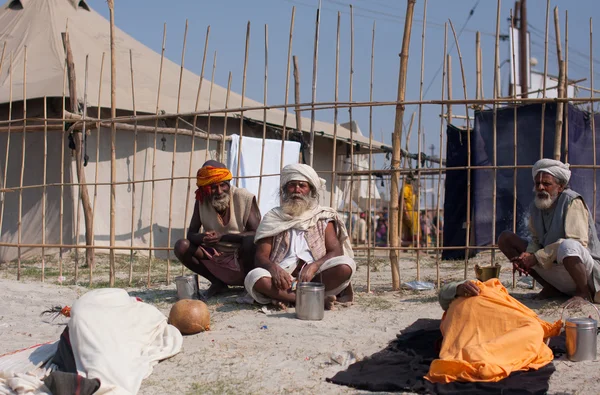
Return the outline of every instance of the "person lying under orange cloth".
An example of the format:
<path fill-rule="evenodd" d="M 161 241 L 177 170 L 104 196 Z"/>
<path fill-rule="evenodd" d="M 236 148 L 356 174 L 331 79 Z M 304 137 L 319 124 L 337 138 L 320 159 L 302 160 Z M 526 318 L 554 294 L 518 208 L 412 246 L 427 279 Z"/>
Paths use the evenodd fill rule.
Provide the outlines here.
<path fill-rule="evenodd" d="M 553 353 L 544 341 L 560 333 L 562 322 L 549 323 L 538 318 L 534 312 L 509 295 L 506 289 L 496 277 L 485 282 L 467 280 L 463 282 L 446 284 L 440 291 L 440 303 L 445 311 L 440 327 L 443 337 L 439 358 L 431 363 L 429 372 L 425 377 L 428 381 L 446 383 L 455 381 L 472 382 L 494 382 L 499 381 L 516 371 L 542 368 L 553 360 Z"/>

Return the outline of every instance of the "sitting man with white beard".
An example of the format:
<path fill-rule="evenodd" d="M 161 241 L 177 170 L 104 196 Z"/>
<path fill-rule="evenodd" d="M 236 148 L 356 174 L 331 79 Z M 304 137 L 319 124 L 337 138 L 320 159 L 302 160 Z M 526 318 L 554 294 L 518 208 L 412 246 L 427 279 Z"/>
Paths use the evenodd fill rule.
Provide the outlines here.
<path fill-rule="evenodd" d="M 257 303 L 266 304 L 272 303 L 283 308 L 295 302 L 295 278 L 299 282 L 322 282 L 325 287 L 325 309 L 332 309 L 335 302 L 347 304 L 353 302 L 353 290 L 350 282 L 356 268 L 348 234 L 343 222 L 332 208 L 319 205 L 319 192 L 323 190 L 325 183 L 310 166 L 302 164 L 292 164 L 284 167 L 281 172 L 280 183 L 281 206 L 270 210 L 263 219 L 256 232 L 255 241 L 257 245 L 255 260 L 257 267 L 246 276 L 245 288 Z"/>
<path fill-rule="evenodd" d="M 233 285 L 242 286 L 247 273 L 254 268 L 254 255 L 255 251 L 254 236 L 260 222 L 261 215 L 254 195 L 245 189 L 230 185 L 232 175 L 225 165 L 210 159 L 198 170 L 197 177 L 196 203 L 186 238 L 177 241 L 174 248 L 175 255 L 187 268 L 209 280 L 212 284 L 207 291 L 199 296 L 204 299 L 209 298 Z M 200 233 L 200 226 L 204 226 L 204 233 Z"/>
<path fill-rule="evenodd" d="M 541 159 L 534 164 L 532 172 L 535 185 L 534 190 L 535 198 L 530 207 L 529 228 L 531 235 L 529 242 L 511 232 L 506 231 L 501 234 L 498 241 L 498 247 L 513 264 L 513 270 L 523 274 L 530 275 L 544 287 L 536 298 L 543 299 L 565 294 L 574 297 L 570 300 L 581 303 L 583 299 L 589 301 L 600 302 L 600 246 L 593 217 L 582 197 L 567 186 L 571 175 L 568 164 L 550 159 Z"/>

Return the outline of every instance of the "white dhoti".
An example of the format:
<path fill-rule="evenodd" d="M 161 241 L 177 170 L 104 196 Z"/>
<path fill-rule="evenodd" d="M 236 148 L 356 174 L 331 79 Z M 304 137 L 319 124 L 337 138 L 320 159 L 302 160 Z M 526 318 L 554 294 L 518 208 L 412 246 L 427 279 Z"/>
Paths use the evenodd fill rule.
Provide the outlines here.
<path fill-rule="evenodd" d="M 356 265 L 353 259 L 347 256 L 343 255 L 326 260 L 317 271 L 316 274 L 320 274 L 324 271 L 340 265 L 346 265 L 350 267 L 352 271 L 352 274 L 349 279 L 334 289 L 329 290 L 325 290 L 325 296 L 337 295 L 347 287 L 350 283 L 351 279 L 354 274 L 356 269 Z M 247 274 L 244 281 L 244 285 L 249 295 L 257 302 L 261 304 L 268 304 L 272 302 L 272 299 L 254 290 L 254 286 L 258 280 L 265 277 L 272 278 L 272 277 L 269 271 L 263 268 L 255 268 Z M 296 266 L 292 266 L 284 270 L 291 274 L 294 270 Z"/>
<path fill-rule="evenodd" d="M 576 285 L 572 278 L 564 266 L 563 263 L 564 258 L 571 257 L 578 257 L 580 260 L 588 277 L 588 284 L 592 284 L 592 271 L 595 263 L 588 249 L 576 240 L 572 239 L 564 239 L 558 248 L 556 262 L 549 268 L 545 268 L 540 265 L 532 267 L 541 278 L 561 292 L 568 295 L 574 295 L 576 292 Z"/>

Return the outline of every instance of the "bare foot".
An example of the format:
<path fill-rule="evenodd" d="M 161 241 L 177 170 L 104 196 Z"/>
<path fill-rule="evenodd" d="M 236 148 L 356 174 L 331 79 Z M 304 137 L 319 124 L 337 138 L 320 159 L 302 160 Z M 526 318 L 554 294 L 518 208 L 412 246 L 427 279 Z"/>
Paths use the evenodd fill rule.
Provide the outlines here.
<path fill-rule="evenodd" d="M 563 294 L 555 288 L 551 286 L 546 286 L 536 295 L 535 295 L 534 299 L 539 300 L 549 299 L 552 298 L 562 296 Z"/>
<path fill-rule="evenodd" d="M 220 282 L 216 282 L 211 284 L 209 288 L 205 291 L 203 292 L 198 292 L 199 297 L 203 300 L 207 300 L 216 295 L 223 292 L 227 291 L 229 288 L 225 283 Z"/>
<path fill-rule="evenodd" d="M 563 303 L 562 307 L 580 307 L 589 303 L 589 299 L 588 297 L 578 296 L 574 296 L 568 300 L 564 303 Z"/>
<path fill-rule="evenodd" d="M 284 302 L 279 301 L 275 300 L 272 300 L 272 305 L 276 308 L 274 309 L 280 310 L 287 311 L 288 307 L 288 306 L 289 305 Z"/>
<path fill-rule="evenodd" d="M 325 310 L 335 310 L 334 304 L 335 304 L 337 298 L 333 295 L 329 295 L 331 296 L 326 296 L 324 300 L 324 306 Z"/>
<path fill-rule="evenodd" d="M 354 296 L 352 284 L 351 282 L 347 287 L 338 294 L 336 300 L 337 298 L 336 303 L 341 305 L 344 306 L 349 306 L 353 304 Z"/>

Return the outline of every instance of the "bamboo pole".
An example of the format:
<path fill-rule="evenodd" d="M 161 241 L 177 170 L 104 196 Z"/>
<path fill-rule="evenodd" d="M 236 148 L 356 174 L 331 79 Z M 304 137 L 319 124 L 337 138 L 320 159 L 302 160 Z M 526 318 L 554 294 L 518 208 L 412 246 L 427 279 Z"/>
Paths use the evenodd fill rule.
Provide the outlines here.
<path fill-rule="evenodd" d="M 350 130 L 350 172 L 351 170 L 350 179 L 349 203 L 350 213 L 349 232 L 351 242 L 353 238 L 353 212 L 354 178 L 353 171 L 354 173 L 354 130 L 352 114 L 352 107 L 348 107 Z M 349 79 L 349 102 L 352 102 L 353 87 L 354 47 L 354 34 L 353 7 L 350 3 L 350 56 Z"/>
<path fill-rule="evenodd" d="M 564 80 L 565 88 L 564 86 L 565 97 L 569 97 L 568 90 L 569 85 L 568 72 L 568 10 L 565 10 L 565 59 L 564 63 L 565 73 Z M 567 164 L 569 160 L 568 154 L 569 154 L 568 144 L 569 146 L 569 118 L 568 113 L 569 109 L 569 105 L 567 104 L 564 109 L 565 113 L 564 136 L 565 141 L 564 148 L 564 160 Z"/>
<path fill-rule="evenodd" d="M 149 248 L 151 248 L 153 244 L 154 205 L 155 201 L 155 179 L 157 146 L 157 140 L 158 124 L 159 118 L 155 117 L 154 134 L 153 155 L 152 162 L 152 172 L 151 195 L 150 223 L 149 230 Z M 159 73 L 157 92 L 156 110 L 155 112 L 158 116 L 160 109 L 160 98 L 162 78 L 166 39 L 166 22 L 163 26 L 163 35 Z M 147 286 L 150 287 L 151 281 L 152 253 L 149 251 L 148 258 Z"/>
<path fill-rule="evenodd" d="M 287 109 L 289 98 L 290 67 L 292 48 L 293 31 L 295 18 L 295 6 L 293 6 L 291 15 L 289 37 L 288 44 L 287 65 L 286 71 L 285 94 L 284 102 L 285 104 L 283 118 L 282 141 L 281 151 L 280 158 L 280 169 L 283 168 L 284 158 L 284 150 L 286 137 L 287 121 L 287 117 L 288 113 Z M 299 131 L 302 133 L 302 130 Z M 298 130 L 298 124 L 297 127 Z"/>
<path fill-rule="evenodd" d="M 171 246 L 172 220 L 172 211 L 173 195 L 177 147 L 177 140 L 179 128 L 179 121 L 180 117 L 176 117 L 175 122 L 175 132 L 173 140 L 173 151 L 171 165 L 171 178 L 169 192 L 169 200 L 167 246 Z M 181 58 L 179 82 L 178 87 L 176 112 L 179 113 L 180 109 L 181 93 L 184 68 L 188 26 L 188 21 L 186 18 L 185 26 Z M 166 282 L 168 286 L 170 284 L 171 270 L 171 259 L 170 254 L 171 250 L 167 250 L 167 259 Z"/>
<path fill-rule="evenodd" d="M 43 167 L 43 182 L 44 186 L 42 190 L 42 245 L 44 245 L 46 244 L 46 214 L 47 192 L 46 184 L 47 182 L 47 166 L 48 152 L 47 115 L 47 98 L 48 97 L 44 96 L 43 103 L 43 107 L 44 124 L 45 128 L 44 133 L 43 156 L 44 154 Z M 44 282 L 45 280 L 45 250 L 44 246 L 42 246 L 41 252 L 41 260 L 42 268 L 41 281 Z"/>
<path fill-rule="evenodd" d="M 413 16 L 416 0 L 407 0 L 407 7 L 402 46 L 400 57 L 400 63 L 398 89 L 397 99 L 399 102 L 404 101 L 406 90 L 406 79 L 408 68 L 408 59 Z M 398 236 L 398 201 L 399 173 L 394 171 L 391 175 L 390 204 L 390 217 L 388 234 L 390 235 L 390 244 L 392 248 L 397 248 L 399 243 Z M 397 105 L 396 110 L 394 126 L 394 132 L 392 136 L 393 152 L 391 166 L 392 170 L 399 170 L 401 157 L 400 153 L 402 137 L 403 121 L 405 105 Z M 392 287 L 395 291 L 400 289 L 400 280 L 398 254 L 398 249 L 392 249 L 389 254 L 392 271 Z"/>
<path fill-rule="evenodd" d="M 100 75 L 99 80 L 97 108 L 97 118 L 100 119 L 101 117 L 101 104 L 103 76 L 103 70 L 104 64 L 105 54 L 103 51 L 101 59 Z M 100 147 L 101 141 L 100 139 L 101 131 L 99 127 L 96 131 L 96 150 L 95 179 L 95 183 L 97 183 L 99 174 L 100 154 Z M 93 202 L 91 220 L 92 224 L 91 228 L 93 233 L 95 227 L 93 226 L 95 219 L 97 199 L 97 185 L 94 185 L 94 198 Z M 92 234 L 92 245 L 95 245 L 95 238 Z M 63 110 L 63 118 L 65 112 Z M 91 277 L 90 279 L 90 285 L 91 283 Z M 135 116 L 135 110 L 134 113 Z"/>
<path fill-rule="evenodd" d="M 116 118 L 116 85 L 117 81 L 116 70 L 115 26 L 114 19 L 114 0 L 107 0 L 110 17 L 110 39 L 111 61 L 111 118 Z M 110 245 L 115 246 L 115 227 L 116 223 L 115 219 L 116 209 L 116 189 L 114 184 L 111 185 L 110 214 Z M 111 183 L 116 182 L 116 126 L 113 122 L 111 130 Z M 110 270 L 109 279 L 109 283 L 111 287 L 115 285 L 115 257 L 114 250 L 111 250 L 109 256 Z"/>
<path fill-rule="evenodd" d="M 480 33 L 478 30 L 476 33 L 476 99 L 481 99 L 481 89 L 482 79 L 481 74 L 482 60 L 480 56 L 481 52 L 481 44 Z"/>
<path fill-rule="evenodd" d="M 250 20 L 247 24 L 245 50 L 242 82 L 241 105 L 242 110 L 244 106 L 247 73 L 247 69 L 249 52 L 250 30 Z M 244 114 L 243 109 L 240 113 L 239 136 L 238 150 L 237 155 L 236 186 L 241 187 L 240 173 L 241 165 L 241 159 L 243 136 Z"/>
<path fill-rule="evenodd" d="M 131 229 L 130 246 L 133 248 L 135 223 L 135 214 L 136 204 L 135 200 L 136 194 L 136 185 L 135 181 L 136 175 L 137 139 L 138 134 L 137 131 L 137 121 L 134 125 L 135 131 L 134 130 L 133 151 L 133 167 L 132 174 L 131 195 L 131 202 L 132 206 L 131 215 Z M 129 53 L 130 55 L 130 69 L 131 83 L 132 103 L 133 113 L 135 117 L 137 115 L 135 99 L 135 91 L 134 74 L 132 50 L 130 49 Z M 132 286 L 133 278 L 133 250 L 131 250 L 130 256 L 129 275 L 128 282 L 129 286 Z"/>
<path fill-rule="evenodd" d="M 467 145 L 468 154 L 467 157 L 467 211 L 466 220 L 466 242 L 465 246 L 468 247 L 470 242 L 471 220 L 470 214 L 471 206 L 470 196 L 471 190 L 471 137 L 470 122 L 468 118 L 466 121 Z M 453 33 L 459 60 L 463 85 L 463 94 L 466 102 L 468 99 L 466 81 L 460 48 L 455 30 L 452 21 L 448 20 Z M 466 253 L 465 256 L 464 278 L 467 278 L 468 263 L 470 254 Z M 465 112 L 468 117 L 469 112 L 469 108 L 468 104 L 465 104 Z"/>
<path fill-rule="evenodd" d="M 297 56 L 293 55 L 293 67 L 294 89 L 294 93 L 295 103 L 298 104 L 300 103 L 300 75 L 298 61 Z M 295 111 L 296 125 L 296 129 L 302 134 L 302 116 L 301 112 L 298 106 Z"/>
<path fill-rule="evenodd" d="M 424 148 L 424 132 L 422 129 L 422 105 L 418 105 L 418 125 L 417 129 L 418 133 L 417 174 L 418 183 L 419 185 L 417 199 L 417 212 L 419 216 L 421 212 L 420 202 L 421 192 L 421 168 L 422 164 L 421 159 L 422 151 Z M 421 41 L 421 66 L 419 96 L 419 100 L 423 100 L 424 69 L 425 65 L 424 59 L 425 55 L 425 37 L 427 13 L 427 0 L 424 0 L 423 7 L 423 19 Z M 420 250 L 417 248 L 416 257 L 416 277 L 417 281 L 420 281 Z M 419 245 L 419 240 L 421 232 L 420 224 L 420 216 L 419 219 L 417 227 L 419 230 L 417 234 L 417 242 Z M 427 198 L 425 194 L 425 215 L 427 217 L 426 202 Z M 426 248 L 428 244 L 427 235 L 424 241 Z M 426 183 L 425 185 L 425 192 L 426 194 Z"/>
<path fill-rule="evenodd" d="M 10 152 L 11 132 L 11 128 L 12 124 L 10 122 L 8 126 L 4 170 L 3 178 L 2 179 L 3 189 L 6 189 L 7 185 L 7 180 L 9 160 Z M 13 88 L 13 80 L 12 76 L 13 70 L 13 54 L 11 51 L 10 55 L 9 70 L 9 92 L 8 115 L 9 122 L 12 118 L 12 112 L 13 102 L 12 98 Z M 2 235 L 3 224 L 4 214 L 6 202 L 6 196 L 3 196 L 1 209 L 0 214 L 0 235 Z"/>
<path fill-rule="evenodd" d="M 447 60 L 446 64 L 447 68 L 447 88 L 448 92 L 447 96 L 449 101 L 453 100 L 452 99 L 452 58 L 450 54 L 447 54 Z M 447 104 L 447 122 L 448 124 L 452 124 L 452 106 L 451 104 Z M 467 116 L 468 118 L 468 113 Z"/>
<path fill-rule="evenodd" d="M 337 153 L 337 135 L 338 113 L 338 107 L 334 105 L 333 126 L 332 172 L 330 202 L 330 206 L 334 208 L 334 198 L 336 194 L 337 180 L 336 181 Z M 338 10 L 337 18 L 336 41 L 335 69 L 334 86 L 334 100 L 337 104 L 339 97 L 339 70 L 340 38 L 341 14 Z M 336 198 L 336 208 L 339 206 Z"/>
<path fill-rule="evenodd" d="M 565 80 L 564 71 L 565 66 L 562 57 L 562 53 L 560 29 L 558 7 L 554 7 L 554 12 L 555 35 L 557 51 L 557 61 L 559 66 L 558 89 L 558 97 L 565 97 L 564 87 Z M 555 160 L 561 160 L 562 131 L 563 123 L 564 103 L 558 103 L 557 105 L 555 127 L 554 156 Z"/>
<path fill-rule="evenodd" d="M 372 232 L 373 228 L 372 221 L 372 186 L 373 182 L 372 178 L 372 174 L 370 171 L 368 179 L 368 203 L 367 226 L 367 248 L 367 293 L 371 293 L 371 281 L 370 274 L 371 266 L 372 240 Z M 373 20 L 371 51 L 370 78 L 369 93 L 369 100 L 373 101 L 374 62 L 375 36 L 376 22 Z M 373 170 L 373 154 L 372 150 L 373 136 L 373 109 L 371 106 L 369 109 L 369 170 Z M 332 185 L 332 196 L 334 189 Z"/>
<path fill-rule="evenodd" d="M 544 98 L 546 98 L 547 79 L 548 57 L 548 32 L 550 0 L 547 0 L 546 9 L 545 41 L 544 62 L 543 89 L 542 93 Z M 540 141 L 540 159 L 544 157 L 544 136 L 545 132 L 544 128 L 545 122 L 545 111 L 546 107 L 545 103 L 542 103 L 541 118 Z M 527 87 L 521 89 L 527 89 Z"/>
<path fill-rule="evenodd" d="M 496 244 L 497 203 L 497 172 L 494 168 L 493 173 L 492 204 L 492 245 Z M 495 104 L 493 107 L 493 165 L 497 166 L 497 107 Z M 514 52 L 514 36 L 513 38 L 514 20 L 511 9 L 511 36 L 512 44 L 511 46 L 512 52 L 513 76 L 514 74 L 515 61 Z M 497 4 L 496 27 L 496 39 L 499 40 L 500 8 L 500 4 L 501 0 L 498 0 Z M 496 99 L 499 93 L 497 89 L 497 80 L 498 76 L 496 72 L 494 75 L 494 96 Z M 490 266 L 495 265 L 495 250 L 492 250 L 490 256 Z M 495 67 L 497 70 L 499 59 L 498 54 L 496 51 L 494 61 Z M 480 61 L 481 47 L 478 45 L 477 52 L 478 61 Z M 513 93 L 516 93 L 516 76 L 513 88 Z M 481 98 L 478 91 L 477 99 Z M 515 156 L 516 154 L 516 146 L 515 148 Z"/>
<path fill-rule="evenodd" d="M 5 159 L 6 163 L 4 168 L 4 172 L 2 180 L 3 188 L 6 188 L 6 183 L 7 169 L 9 153 L 9 142 L 10 134 L 8 135 L 6 153 Z M 0 75 L 2 75 L 2 68 L 3 68 L 5 52 L 7 44 L 5 40 L 2 52 L 0 56 Z M 4 206 L 5 204 L 3 196 L 2 201 L 2 207 L 0 213 L 0 235 L 2 235 L 2 219 L 4 211 Z M 11 69 L 9 72 L 13 69 L 11 64 Z M 12 51 L 11 54 L 12 57 Z M 10 120 L 10 114 L 9 117 Z M 9 125 L 10 127 L 10 122 Z"/>
<path fill-rule="evenodd" d="M 22 233 L 22 198 L 23 192 L 22 188 L 19 192 L 18 211 L 18 259 L 17 280 L 21 280 L 21 255 Z M 23 61 L 23 118 L 27 119 L 27 93 L 26 89 L 27 85 L 27 46 L 24 46 Z M 27 121 L 24 121 L 22 135 L 22 153 L 21 160 L 20 183 L 20 187 L 23 188 L 25 166 L 26 144 L 26 133 Z"/>
<path fill-rule="evenodd" d="M 317 74 L 318 64 L 318 48 L 319 42 L 320 22 L 321 0 L 319 0 L 319 4 L 316 15 L 315 32 L 313 60 L 312 90 L 312 99 L 310 131 L 309 156 L 309 166 L 313 167 L 314 154 L 315 114 L 315 109 L 314 105 L 316 101 Z"/>
<path fill-rule="evenodd" d="M 63 239 L 64 211 L 64 188 L 63 183 L 64 185 L 65 150 L 66 143 L 65 139 L 66 133 L 65 134 L 66 126 L 64 121 L 62 122 L 61 141 L 61 152 L 60 175 L 61 184 L 60 188 L 59 224 L 59 242 L 62 246 L 64 240 Z M 62 108 L 63 114 L 66 110 L 66 94 L 67 72 L 67 63 L 66 56 L 64 62 L 63 77 Z M 59 247 L 59 283 L 62 284 L 63 278 L 63 249 Z"/>
<path fill-rule="evenodd" d="M 210 110 L 211 108 L 212 96 L 214 84 L 214 77 L 216 68 L 217 56 L 217 51 L 214 51 L 211 77 L 211 81 L 209 93 L 209 98 L 208 109 Z M 209 138 L 211 130 L 211 115 L 209 112 L 207 119 L 206 147 L 205 156 L 204 162 L 208 161 L 208 157 L 210 146 L 210 142 Z"/>
<path fill-rule="evenodd" d="M 188 168 L 188 177 L 185 208 L 183 226 L 183 238 L 187 238 L 188 222 L 188 216 L 191 188 L 191 180 L 193 168 L 193 161 L 195 150 L 195 134 L 198 116 L 194 116 L 193 121 L 193 126 L 191 140 L 189 161 Z M 206 32 L 201 69 L 199 80 L 196 100 L 195 107 L 195 112 L 198 109 L 204 75 L 206 61 L 206 57 L 210 31 L 210 25 L 209 25 Z M 206 162 L 210 144 L 209 133 L 206 134 L 205 161 Z M 181 265 L 182 275 L 184 274 L 185 266 Z M 210 104 L 210 100 L 213 98 L 209 98 L 209 106 Z"/>
<path fill-rule="evenodd" d="M 440 269 L 440 207 L 442 171 L 442 158 L 443 150 L 444 118 L 440 116 L 440 131 L 439 150 L 438 177 L 437 191 L 436 214 L 437 221 L 436 222 L 436 285 L 439 290 L 441 286 Z M 444 41 L 443 64 L 442 68 L 443 72 L 441 84 L 441 98 L 443 99 L 445 95 L 445 80 L 447 77 L 446 73 L 447 45 L 447 21 L 444 25 Z M 440 105 L 440 114 L 444 114 L 444 106 Z"/>
<path fill-rule="evenodd" d="M 227 124 L 228 116 L 227 118 L 228 113 L 225 113 L 223 131 L 223 135 L 221 145 L 221 150 L 220 158 L 222 162 L 224 162 L 225 148 L 225 139 L 227 132 Z M 229 101 L 231 89 L 232 74 L 229 72 L 228 82 L 226 94 L 225 109 L 227 109 Z"/>
<path fill-rule="evenodd" d="M 84 173 L 83 165 L 85 160 L 87 163 L 87 143 L 86 124 L 85 120 L 87 116 L 87 99 L 88 83 L 89 61 L 89 55 L 86 55 L 84 82 L 84 87 L 83 120 L 81 136 L 82 148 L 80 151 L 82 156 L 77 164 L 80 166 L 80 173 Z M 93 266 L 88 265 L 89 275 L 89 284 L 92 285 L 93 271 Z M 90 222 L 90 228 L 93 228 L 91 210 L 90 206 L 90 214 L 89 218 Z M 89 193 L 87 186 L 80 186 L 80 191 L 84 190 Z M 93 250 L 86 249 L 86 257 L 91 254 Z M 86 246 L 93 244 L 93 236 L 92 240 L 88 243 L 86 239 Z M 78 227 L 77 240 L 77 244 L 79 244 L 79 229 Z M 86 237 L 88 233 L 86 225 Z M 89 234 L 93 235 L 93 229 Z"/>
<path fill-rule="evenodd" d="M 593 101 L 591 101 L 591 129 L 592 135 L 593 157 L 593 218 L 595 223 L 596 217 L 597 203 L 596 198 L 597 190 L 597 186 L 596 169 L 597 165 L 596 146 L 596 139 L 595 118 Z M 590 65 L 590 99 L 593 99 L 594 91 L 594 79 L 593 56 L 593 38 L 592 19 L 590 16 L 589 22 L 590 38 L 589 43 L 590 53 L 589 57 Z"/>
<path fill-rule="evenodd" d="M 517 165 L 517 146 L 518 108 L 515 104 L 513 108 L 513 164 Z M 516 220 L 517 186 L 517 171 L 515 167 L 513 171 L 513 224 L 512 229 L 513 233 L 516 233 Z M 512 52 L 513 68 L 512 72 L 515 77 L 516 75 L 516 63 L 514 31 L 514 16 L 511 10 L 511 34 L 512 46 L 511 44 Z M 512 288 L 516 288 L 516 275 L 513 269 L 512 276 Z M 496 128 L 497 116 L 497 106 L 495 103 L 494 108 L 494 118 L 495 126 Z M 512 90 L 512 97 L 517 98 L 516 89 L 516 76 L 515 78 L 515 85 Z M 495 96 L 496 98 L 500 92 L 496 91 Z M 497 32 L 499 35 L 499 28 L 497 25 Z M 494 147 L 495 151 L 497 149 L 495 145 Z M 493 242 L 496 242 L 495 238 Z"/>
<path fill-rule="evenodd" d="M 262 142 L 261 151 L 260 172 L 258 192 L 258 205 L 260 205 L 262 186 L 264 165 L 265 147 L 266 140 L 267 122 L 267 111 L 266 108 L 263 112 L 263 127 Z M 263 102 L 266 107 L 267 103 L 268 83 L 268 26 L 269 25 L 265 24 L 264 49 L 265 60 L 264 67 L 264 74 L 263 97 Z"/>

